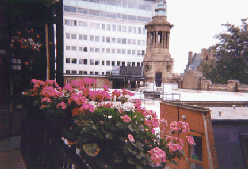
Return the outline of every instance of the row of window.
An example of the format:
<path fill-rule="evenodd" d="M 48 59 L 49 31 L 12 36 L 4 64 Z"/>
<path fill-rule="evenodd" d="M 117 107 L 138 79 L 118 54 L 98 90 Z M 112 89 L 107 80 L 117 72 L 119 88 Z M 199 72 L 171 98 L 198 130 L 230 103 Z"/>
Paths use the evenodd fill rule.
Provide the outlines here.
<path fill-rule="evenodd" d="M 79 59 L 79 64 L 88 65 L 88 64 L 91 65 L 100 65 L 105 66 L 103 65 L 110 66 L 126 66 L 125 61 L 107 61 L 103 60 L 99 61 L 101 60 L 89 59 Z M 143 65 L 143 62 L 127 62 L 127 66 L 139 66 L 139 67 Z M 66 63 L 70 63 L 77 64 L 77 58 L 66 58 Z M 88 62 L 89 60 L 89 64 Z"/>
<path fill-rule="evenodd" d="M 77 70 L 66 70 L 66 74 L 77 74 Z M 80 70 L 78 74 L 81 75 L 88 75 L 88 72 L 86 71 L 82 71 Z M 100 75 L 99 72 L 89 71 L 89 75 Z M 102 75 L 110 75 L 110 72 L 102 72 Z"/>
<path fill-rule="evenodd" d="M 80 1 L 93 2 L 99 4 L 103 4 L 117 6 L 125 8 L 130 8 L 146 10 L 151 11 L 152 9 L 152 2 L 146 1 L 137 1 L 121 0 L 82 0 Z M 166 2 L 163 2 L 163 4 L 166 4 Z M 73 11 L 72 11 L 70 12 L 75 12 Z M 73 8 L 72 10 L 74 10 Z"/>
<path fill-rule="evenodd" d="M 89 25 L 90 29 L 100 29 L 110 31 L 125 32 L 137 34 L 145 34 L 145 28 L 138 27 L 124 26 L 112 24 L 104 24 L 94 23 L 90 23 Z M 77 26 L 88 27 L 88 23 L 86 22 L 74 20 L 69 20 L 65 19 L 65 25 L 70 26 Z"/>
<path fill-rule="evenodd" d="M 137 45 L 144 46 L 145 46 L 145 40 L 128 39 L 124 38 L 114 38 L 102 36 L 97 36 L 89 35 L 89 40 L 93 42 L 99 42 L 114 43 L 125 44 L 129 44 L 136 45 L 136 41 L 137 43 Z M 76 41 L 77 37 L 77 34 L 74 34 L 66 33 L 66 39 L 75 39 Z M 79 34 L 79 35 L 78 39 L 81 40 L 88 40 L 88 36 L 86 35 Z"/>
<path fill-rule="evenodd" d="M 64 6 L 64 12 L 69 12 L 78 13 L 86 15 L 98 16 L 110 18 L 114 19 L 118 19 L 134 21 L 144 22 L 146 23 L 151 21 L 153 19 L 150 17 L 145 17 L 132 15 L 128 15 L 119 13 L 116 13 L 106 12 L 102 10 L 95 10 L 83 8 L 78 8 L 70 6 Z"/>
<path fill-rule="evenodd" d="M 102 48 L 101 52 L 104 53 L 105 53 L 106 50 L 106 53 L 118 54 L 122 54 L 137 55 L 142 55 L 142 57 L 145 53 L 145 50 L 139 50 L 123 49 L 119 49 L 111 48 L 113 49 L 108 48 L 107 47 L 105 51 L 105 48 Z M 66 46 L 66 50 L 70 50 L 77 51 L 77 46 Z M 90 48 L 90 49 L 89 53 L 90 52 L 100 53 L 100 48 Z M 86 47 L 79 47 L 79 51 L 86 52 L 88 52 L 88 48 Z"/>

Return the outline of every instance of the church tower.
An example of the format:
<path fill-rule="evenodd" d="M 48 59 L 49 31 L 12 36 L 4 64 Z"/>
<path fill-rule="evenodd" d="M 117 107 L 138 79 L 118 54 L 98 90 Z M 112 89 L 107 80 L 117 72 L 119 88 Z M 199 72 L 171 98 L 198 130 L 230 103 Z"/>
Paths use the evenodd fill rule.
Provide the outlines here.
<path fill-rule="evenodd" d="M 144 67 L 143 68 L 143 74 L 145 78 L 145 82 L 153 83 L 157 87 L 162 87 L 163 83 L 170 83 L 171 79 L 172 79 L 173 61 L 169 52 L 169 46 L 170 28 L 174 25 L 172 25 L 167 21 L 166 10 L 166 2 L 164 2 L 160 1 L 158 5 L 155 9 L 155 16 L 152 17 L 152 21 L 146 24 L 147 34 L 147 47 L 146 52 L 143 63 Z"/>

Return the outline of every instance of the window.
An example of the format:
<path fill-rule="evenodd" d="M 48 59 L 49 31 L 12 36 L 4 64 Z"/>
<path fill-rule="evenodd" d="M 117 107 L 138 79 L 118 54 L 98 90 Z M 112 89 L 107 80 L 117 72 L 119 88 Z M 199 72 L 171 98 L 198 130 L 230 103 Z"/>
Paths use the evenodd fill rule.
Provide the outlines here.
<path fill-rule="evenodd" d="M 143 49 L 141 55 L 143 56 L 145 53 L 145 51 Z"/>
<path fill-rule="evenodd" d="M 95 60 L 95 65 L 100 65 L 100 61 L 99 60 Z"/>
<path fill-rule="evenodd" d="M 139 61 L 138 63 L 137 61 L 137 66 L 140 67 L 141 66 Z"/>
<path fill-rule="evenodd" d="M 100 42 L 100 36 L 95 36 L 95 42 Z"/>
<path fill-rule="evenodd" d="M 103 59 L 102 61 L 102 65 L 105 65 L 105 61 Z"/>
<path fill-rule="evenodd" d="M 115 61 L 112 61 L 112 66 L 115 66 Z"/>
<path fill-rule="evenodd" d="M 70 70 L 66 70 L 66 74 L 70 74 Z"/>
<path fill-rule="evenodd" d="M 102 36 L 102 42 L 105 42 L 105 38 L 106 37 Z"/>
<path fill-rule="evenodd" d="M 93 75 L 95 73 L 92 71 L 90 71 L 90 75 Z"/>
<path fill-rule="evenodd" d="M 83 59 L 79 59 L 79 64 L 83 64 Z"/>
<path fill-rule="evenodd" d="M 122 42 L 121 38 L 117 38 L 117 43 L 120 43 L 121 45 L 121 40 Z"/>
<path fill-rule="evenodd" d="M 79 51 L 83 51 L 83 47 L 79 47 Z"/>
<path fill-rule="evenodd" d="M 110 31 L 110 24 L 107 24 L 107 26 L 106 30 L 109 31 Z"/>
<path fill-rule="evenodd" d="M 141 40 L 137 40 L 137 45 L 140 45 L 141 47 Z"/>
<path fill-rule="evenodd" d="M 75 64 L 77 63 L 77 59 L 76 58 L 72 58 L 72 63 Z"/>
<path fill-rule="evenodd" d="M 138 34 L 141 34 L 141 27 L 138 27 Z"/>
<path fill-rule="evenodd" d="M 76 51 L 77 49 L 77 47 L 75 46 L 70 47 L 73 48 L 70 50 Z"/>
<path fill-rule="evenodd" d="M 117 49 L 117 53 L 120 54 L 121 53 L 121 49 Z"/>
<path fill-rule="evenodd" d="M 139 50 L 137 50 L 137 55 L 140 55 L 141 53 L 141 51 Z"/>
<path fill-rule="evenodd" d="M 95 23 L 95 29 L 99 29 L 100 28 L 100 24 Z"/>
<path fill-rule="evenodd" d="M 90 23 L 90 28 L 94 29 L 94 23 Z"/>
<path fill-rule="evenodd" d="M 66 58 L 66 63 L 70 63 L 70 58 Z"/>
<path fill-rule="evenodd" d="M 77 21 L 75 20 L 71 20 L 71 26 L 77 26 Z"/>
<path fill-rule="evenodd" d="M 79 26 L 82 26 L 83 24 L 83 22 L 81 21 L 79 21 Z"/>
<path fill-rule="evenodd" d="M 76 39 L 76 34 L 71 34 L 71 39 Z"/>
<path fill-rule="evenodd" d="M 102 48 L 102 53 L 105 53 L 105 48 Z"/>
<path fill-rule="evenodd" d="M 82 75 L 83 73 L 83 71 L 79 71 L 79 74 Z"/>
<path fill-rule="evenodd" d="M 100 48 L 95 48 L 95 52 L 99 53 L 100 52 Z"/>
<path fill-rule="evenodd" d="M 102 24 L 102 30 L 105 30 L 105 24 Z"/>
<path fill-rule="evenodd" d="M 90 65 L 94 65 L 94 59 L 90 59 Z"/>
<path fill-rule="evenodd" d="M 192 162 L 189 163 L 189 167 L 192 168 L 196 168 L 203 169 L 203 166 L 198 162 L 197 164 L 197 161 L 202 161 L 202 137 L 197 136 L 193 136 L 193 138 L 196 144 L 194 145 L 189 145 L 188 148 L 189 146 L 188 155 L 191 160 L 192 158 Z"/>
<path fill-rule="evenodd" d="M 135 66 L 135 62 L 132 62 L 132 66 Z"/>
<path fill-rule="evenodd" d="M 117 31 L 120 32 L 121 32 L 121 25 L 117 25 Z"/>
<path fill-rule="evenodd" d="M 110 61 L 106 61 L 106 65 L 109 66 L 110 66 Z"/>
<path fill-rule="evenodd" d="M 131 39 L 128 39 L 128 44 L 131 44 Z"/>
<path fill-rule="evenodd" d="M 117 61 L 117 66 L 120 66 L 120 61 Z"/>
<path fill-rule="evenodd" d="M 79 40 L 82 40 L 83 39 L 83 35 L 81 34 L 79 34 Z"/>
<path fill-rule="evenodd" d="M 87 27 L 87 22 L 83 22 L 83 27 Z"/>
<path fill-rule="evenodd" d="M 136 44 L 136 39 L 132 39 L 132 44 Z"/>
<path fill-rule="evenodd" d="M 125 54 L 125 49 L 122 49 L 122 54 Z"/>
<path fill-rule="evenodd" d="M 106 42 L 109 43 L 110 43 L 110 37 L 106 37 Z"/>
<path fill-rule="evenodd" d="M 117 19 L 121 19 L 121 14 L 119 13 L 117 13 Z"/>
<path fill-rule="evenodd" d="M 70 26 L 70 20 L 65 20 L 65 25 Z"/>
<path fill-rule="evenodd" d="M 132 55 L 135 55 L 136 51 L 135 53 L 135 50 L 132 50 Z"/>
<path fill-rule="evenodd" d="M 128 20 L 128 16 L 123 14 L 122 15 L 122 19 L 124 20 Z"/>
<path fill-rule="evenodd" d="M 66 33 L 66 39 L 70 39 L 70 33 Z"/>
<path fill-rule="evenodd" d="M 126 32 L 126 26 L 122 26 L 122 32 Z"/>
<path fill-rule="evenodd" d="M 128 26 L 128 33 L 132 33 L 132 27 L 130 26 Z"/>
<path fill-rule="evenodd" d="M 128 49 L 127 54 L 131 54 L 131 50 L 129 50 Z"/>
<path fill-rule="evenodd" d="M 115 49 L 112 49 L 112 53 L 115 54 Z"/>
<path fill-rule="evenodd" d="M 122 66 L 125 66 L 125 61 L 123 61 L 122 64 Z"/>
<path fill-rule="evenodd" d="M 142 46 L 145 46 L 145 40 L 142 40 Z"/>
<path fill-rule="evenodd" d="M 122 44 L 126 44 L 126 38 L 122 38 Z"/>
<path fill-rule="evenodd" d="M 102 72 L 102 75 L 104 75 L 104 72 Z"/>
<path fill-rule="evenodd" d="M 71 72 L 72 74 L 76 74 L 77 71 L 76 70 L 72 70 Z"/>
<path fill-rule="evenodd" d="M 87 47 L 84 47 L 84 52 L 87 52 Z"/>
<path fill-rule="evenodd" d="M 90 35 L 90 41 L 94 41 L 94 36 L 92 35 Z"/>
<path fill-rule="evenodd" d="M 116 43 L 116 38 L 112 38 L 112 43 Z"/>
<path fill-rule="evenodd" d="M 90 52 L 94 52 L 94 48 L 90 48 Z"/>
<path fill-rule="evenodd" d="M 127 66 L 131 66 L 131 62 L 127 62 Z"/>
<path fill-rule="evenodd" d="M 106 51 L 106 53 L 110 53 L 110 48 L 107 48 Z"/>
<path fill-rule="evenodd" d="M 87 35 L 83 35 L 83 40 L 87 40 Z"/>
<path fill-rule="evenodd" d="M 116 25 L 112 25 L 112 31 L 116 31 Z"/>
<path fill-rule="evenodd" d="M 143 62 L 141 62 L 141 68 L 143 66 Z"/>
<path fill-rule="evenodd" d="M 98 72 L 95 72 L 95 75 L 98 75 Z"/>
<path fill-rule="evenodd" d="M 70 46 L 66 46 L 66 50 L 70 50 Z"/>
<path fill-rule="evenodd" d="M 136 33 L 136 27 L 133 27 L 133 33 L 137 34 Z"/>
<path fill-rule="evenodd" d="M 145 28 L 142 29 L 142 34 L 145 34 Z"/>
<path fill-rule="evenodd" d="M 87 75 L 87 71 L 84 71 L 83 74 L 86 75 Z"/>

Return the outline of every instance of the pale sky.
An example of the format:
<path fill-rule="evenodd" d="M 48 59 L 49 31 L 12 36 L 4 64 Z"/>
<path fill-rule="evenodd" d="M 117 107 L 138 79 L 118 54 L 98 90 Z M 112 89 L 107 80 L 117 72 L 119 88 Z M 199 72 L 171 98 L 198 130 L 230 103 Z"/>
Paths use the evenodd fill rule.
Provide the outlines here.
<path fill-rule="evenodd" d="M 241 25 L 241 18 L 248 18 L 248 0 L 182 0 L 167 0 L 167 19 L 170 23 L 174 25 L 171 30 L 170 39 L 170 53 L 172 58 L 174 58 L 174 72 L 179 73 L 183 73 L 185 68 L 188 61 L 188 52 L 191 51 L 195 53 L 200 53 L 202 48 L 207 48 L 217 43 L 219 41 L 212 37 L 225 29 L 221 24 L 230 23 L 230 24 Z"/>

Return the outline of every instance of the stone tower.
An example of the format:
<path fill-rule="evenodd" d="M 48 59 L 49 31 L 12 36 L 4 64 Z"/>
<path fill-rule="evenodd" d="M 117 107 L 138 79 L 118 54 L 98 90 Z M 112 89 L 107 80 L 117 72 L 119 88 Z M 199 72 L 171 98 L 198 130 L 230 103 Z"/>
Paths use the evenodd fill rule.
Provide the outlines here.
<path fill-rule="evenodd" d="M 152 21 L 146 24 L 147 34 L 147 47 L 146 52 L 143 63 L 144 67 L 143 68 L 143 74 L 145 78 L 145 82 L 149 82 L 150 85 L 152 82 L 155 87 L 162 87 L 163 82 L 164 83 L 168 83 L 172 80 L 173 60 L 169 52 L 169 44 L 170 28 L 174 25 L 172 25 L 167 21 L 166 10 L 166 2 L 164 2 L 160 1 L 158 5 L 155 9 L 155 16 L 152 17 Z"/>

